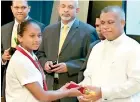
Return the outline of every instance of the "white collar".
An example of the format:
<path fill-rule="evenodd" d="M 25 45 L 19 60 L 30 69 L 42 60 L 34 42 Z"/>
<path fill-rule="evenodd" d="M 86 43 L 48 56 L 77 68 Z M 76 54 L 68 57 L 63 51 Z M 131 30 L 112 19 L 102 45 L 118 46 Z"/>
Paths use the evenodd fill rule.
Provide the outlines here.
<path fill-rule="evenodd" d="M 71 27 L 75 21 L 76 19 L 77 18 L 74 19 L 67 24 L 68 28 L 72 28 Z M 64 26 L 64 25 L 61 19 L 61 30 Z"/>
<path fill-rule="evenodd" d="M 19 22 L 15 19 L 15 24 L 14 25 L 18 26 Z M 28 15 L 25 19 L 25 20 L 29 19 L 29 17 Z"/>
<path fill-rule="evenodd" d="M 35 60 L 38 59 L 34 53 L 32 51 L 32 54 L 30 53 L 20 45 L 17 45 L 24 50 L 29 56 Z"/>
<path fill-rule="evenodd" d="M 112 41 L 108 41 L 106 38 L 105 42 L 110 43 L 108 44 L 118 45 L 123 42 L 121 41 L 124 41 L 124 37 L 126 37 L 126 34 L 124 33 L 123 32 L 120 36 Z"/>

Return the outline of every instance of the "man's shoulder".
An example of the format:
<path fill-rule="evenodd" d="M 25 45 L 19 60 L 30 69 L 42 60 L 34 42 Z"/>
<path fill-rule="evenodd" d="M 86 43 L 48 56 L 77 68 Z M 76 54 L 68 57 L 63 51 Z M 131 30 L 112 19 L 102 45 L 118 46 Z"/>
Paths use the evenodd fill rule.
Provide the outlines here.
<path fill-rule="evenodd" d="M 46 25 L 45 31 L 47 29 L 52 30 L 53 29 L 54 31 L 54 28 L 57 28 L 61 26 L 61 23 L 60 22 L 56 22 L 58 23 L 48 25 L 47 27 Z"/>
<path fill-rule="evenodd" d="M 6 29 L 7 31 L 8 28 L 13 26 L 14 25 L 14 21 L 11 21 L 11 22 L 4 24 L 1 28 L 2 30 Z"/>
<path fill-rule="evenodd" d="M 95 28 L 91 25 L 83 22 L 81 21 L 79 21 L 79 29 L 82 33 L 83 31 L 83 35 L 85 32 L 85 34 L 90 36 L 90 38 L 94 41 L 99 39 Z"/>
<path fill-rule="evenodd" d="M 33 19 L 40 27 L 42 32 L 44 30 L 45 26 L 44 24 L 34 19 Z M 32 18 L 31 17 L 31 19 L 32 19 Z"/>
<path fill-rule="evenodd" d="M 91 48 L 96 45 L 96 44 L 100 42 L 100 40 L 95 40 L 97 41 L 92 42 L 90 45 Z"/>
<path fill-rule="evenodd" d="M 85 23 L 81 21 L 79 21 L 79 26 L 80 30 L 83 30 L 83 32 L 90 33 L 96 32 L 96 29 L 94 27 L 87 23 Z"/>
<path fill-rule="evenodd" d="M 126 36 L 127 41 L 126 39 L 125 44 L 131 46 L 132 50 L 134 47 L 138 47 L 136 46 L 140 47 L 140 45 L 137 41 L 132 38 L 128 36 Z"/>
<path fill-rule="evenodd" d="M 95 28 L 91 25 L 87 23 L 83 22 L 79 20 L 79 26 L 81 26 L 83 28 L 90 29 L 94 29 L 95 31 Z"/>
<path fill-rule="evenodd" d="M 35 21 L 36 21 L 37 24 L 41 26 L 46 26 L 44 24 L 38 21 L 33 19 Z"/>

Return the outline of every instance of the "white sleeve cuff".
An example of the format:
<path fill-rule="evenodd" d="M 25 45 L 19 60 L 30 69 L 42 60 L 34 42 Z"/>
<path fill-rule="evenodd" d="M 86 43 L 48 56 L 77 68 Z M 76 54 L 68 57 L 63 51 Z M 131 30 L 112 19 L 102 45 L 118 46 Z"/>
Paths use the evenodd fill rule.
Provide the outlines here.
<path fill-rule="evenodd" d="M 35 82 L 39 82 L 35 79 L 30 79 L 32 78 L 25 80 L 23 80 L 21 81 L 21 85 L 24 85 Z"/>
<path fill-rule="evenodd" d="M 110 96 L 112 96 L 110 88 L 104 87 L 101 88 L 102 94 L 102 101 L 105 101 L 112 100 L 112 97 Z"/>

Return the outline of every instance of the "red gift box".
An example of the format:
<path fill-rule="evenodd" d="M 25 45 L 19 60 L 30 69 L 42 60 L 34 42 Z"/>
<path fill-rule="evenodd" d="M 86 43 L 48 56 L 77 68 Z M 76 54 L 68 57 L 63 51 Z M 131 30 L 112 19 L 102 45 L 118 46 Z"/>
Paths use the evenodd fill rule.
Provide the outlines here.
<path fill-rule="evenodd" d="M 85 88 L 80 86 L 77 84 L 72 83 L 66 88 L 69 89 L 79 87 L 81 88 L 78 89 L 83 95 L 85 91 Z"/>

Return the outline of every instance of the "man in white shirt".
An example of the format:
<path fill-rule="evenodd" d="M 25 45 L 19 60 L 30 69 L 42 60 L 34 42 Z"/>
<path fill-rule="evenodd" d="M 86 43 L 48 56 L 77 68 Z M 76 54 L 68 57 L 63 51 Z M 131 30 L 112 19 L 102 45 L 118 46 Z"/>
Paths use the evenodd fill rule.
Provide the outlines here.
<path fill-rule="evenodd" d="M 96 95 L 91 94 L 78 97 L 79 101 L 82 102 L 112 102 L 140 102 L 140 56 L 139 51 L 140 53 L 140 47 L 139 43 L 125 35 L 124 31 L 125 21 L 125 16 L 124 12 L 120 7 L 116 6 L 108 6 L 103 9 L 100 16 L 101 24 L 101 33 L 105 36 L 106 40 L 103 41 L 97 44 L 96 44 L 92 50 L 87 63 L 87 67 L 84 73 L 85 79 L 79 84 L 87 86 L 90 90 L 95 91 Z"/>

